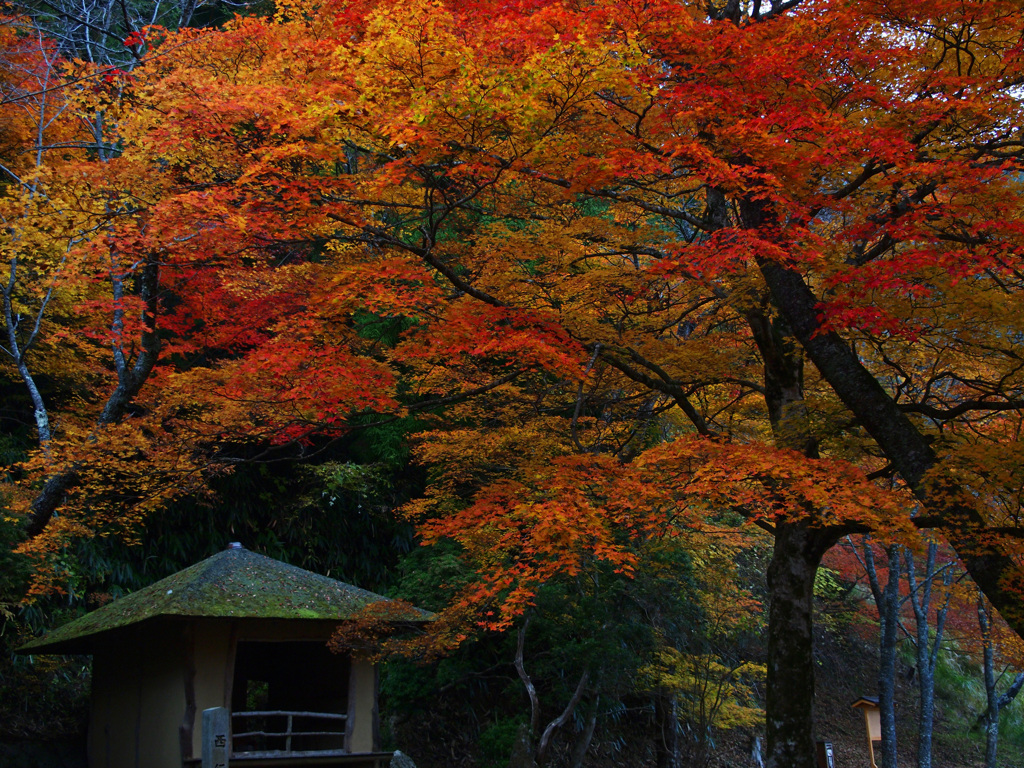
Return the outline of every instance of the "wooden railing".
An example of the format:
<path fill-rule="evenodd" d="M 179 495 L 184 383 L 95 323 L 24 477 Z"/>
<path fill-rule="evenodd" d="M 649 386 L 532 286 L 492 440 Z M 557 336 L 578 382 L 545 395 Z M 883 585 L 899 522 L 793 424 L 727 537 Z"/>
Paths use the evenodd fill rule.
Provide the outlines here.
<path fill-rule="evenodd" d="M 298 756 L 324 754 L 342 754 L 346 752 L 345 738 L 347 718 L 345 714 L 299 711 L 244 711 L 232 713 L 232 755 L 250 757 Z"/>

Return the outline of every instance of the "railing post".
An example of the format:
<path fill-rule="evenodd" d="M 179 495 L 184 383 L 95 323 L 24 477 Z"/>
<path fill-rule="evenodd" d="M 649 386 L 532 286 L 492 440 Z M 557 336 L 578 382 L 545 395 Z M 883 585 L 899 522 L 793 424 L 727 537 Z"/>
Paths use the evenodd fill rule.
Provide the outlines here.
<path fill-rule="evenodd" d="M 287 720 L 285 744 L 285 751 L 290 753 L 291 749 L 293 722 L 293 714 L 289 712 L 287 715 Z"/>
<path fill-rule="evenodd" d="M 230 752 L 230 714 L 227 708 L 221 707 L 204 709 L 202 719 L 202 768 L 228 768 Z"/>

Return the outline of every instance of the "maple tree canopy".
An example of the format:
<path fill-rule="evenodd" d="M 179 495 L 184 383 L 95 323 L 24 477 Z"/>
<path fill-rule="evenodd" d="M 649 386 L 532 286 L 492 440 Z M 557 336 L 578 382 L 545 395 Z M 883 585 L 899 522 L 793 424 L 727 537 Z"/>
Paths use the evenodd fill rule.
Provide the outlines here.
<path fill-rule="evenodd" d="M 47 315 L 47 335 L 18 365 L 69 365 L 91 382 L 117 381 L 121 406 L 79 404 L 29 465 L 50 484 L 24 501 L 38 554 L 69 534 L 131 529 L 141 513 L 200 485 L 204 475 L 248 444 L 293 451 L 366 423 L 413 413 L 435 414 L 419 455 L 437 468 L 428 496 L 413 506 L 427 537 L 458 539 L 488 576 L 463 601 L 488 607 L 486 622 L 503 627 L 528 605 L 535 585 L 597 557 L 628 571 L 633 557 L 624 540 L 674 528 L 711 531 L 722 511 L 738 512 L 776 534 L 776 557 L 801 557 L 810 570 L 786 588 L 781 567 L 768 573 L 774 593 L 804 594 L 821 554 L 845 532 L 938 529 L 1012 627 L 1024 629 L 1019 516 L 1024 473 L 1020 440 L 1022 393 L 1021 39 L 1018 3 L 1007 0 L 813 0 L 749 4 L 654 0 L 325 2 L 279 2 L 273 19 L 238 18 L 221 30 L 142 30 L 131 42 L 143 61 L 130 73 L 105 71 L 66 92 L 69 114 L 106 115 L 108 160 L 68 151 L 39 167 L 37 191 L 9 193 L 5 249 L 32 264 L 7 305 L 35 306 L 52 284 L 62 309 Z"/>
<path fill-rule="evenodd" d="M 145 264 L 159 267 L 161 296 L 151 319 L 163 337 L 145 408 L 204 444 L 237 440 L 303 441 L 327 429 L 349 427 L 354 414 L 396 412 L 419 400 L 560 381 L 659 393 L 687 418 L 679 446 L 654 447 L 655 454 L 699 453 L 741 484 L 760 473 L 782 476 L 824 456 L 879 475 L 891 470 L 923 502 L 932 524 L 960 531 L 983 550 L 994 543 L 973 528 L 1005 533 L 1016 525 L 1017 301 L 1020 43 L 1010 4 L 811 3 L 742 23 L 709 20 L 703 7 L 664 3 L 421 4 L 281 4 L 275 20 L 239 19 L 223 31 L 149 32 L 149 63 L 120 81 L 119 157 L 103 164 L 83 163 L 79 180 L 51 181 L 54 188 L 88 202 L 99 233 L 76 249 L 82 274 L 114 258 L 134 281 Z M 839 483 L 865 498 L 840 500 L 807 471 L 805 499 L 760 498 L 780 512 L 872 526 L 899 523 L 864 480 Z M 386 348 L 372 326 L 401 319 L 396 343 Z M 565 418 L 544 428 L 569 432 Z M 593 418 L 574 427 L 593 434 Z M 843 477 L 822 463 L 821 476 Z M 908 518 L 914 501 L 898 500 Z"/>

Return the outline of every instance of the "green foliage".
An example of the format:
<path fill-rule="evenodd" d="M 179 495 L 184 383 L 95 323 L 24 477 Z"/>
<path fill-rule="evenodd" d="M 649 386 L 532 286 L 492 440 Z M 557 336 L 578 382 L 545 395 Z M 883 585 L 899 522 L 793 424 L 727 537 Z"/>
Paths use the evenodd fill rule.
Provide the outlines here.
<path fill-rule="evenodd" d="M 672 557 L 685 556 L 693 561 L 687 586 L 690 599 L 666 612 L 672 619 L 659 627 L 658 645 L 638 673 L 637 688 L 675 703 L 674 710 L 682 730 L 682 746 L 687 764 L 695 766 L 709 765 L 717 732 L 734 728 L 759 726 L 763 721 L 760 693 L 765 667 L 751 660 L 762 653 L 760 640 L 764 619 L 760 603 L 743 584 L 762 581 L 755 573 L 759 547 L 756 539 L 739 548 L 713 547 L 691 553 L 669 549 L 661 555 L 664 560 L 663 567 L 671 567 Z M 675 569 L 687 572 L 677 564 Z"/>
<path fill-rule="evenodd" d="M 966 653 L 953 641 L 946 644 L 940 653 L 935 673 L 936 709 L 943 715 L 936 721 L 935 736 L 938 753 L 947 750 L 960 754 L 974 754 L 979 765 L 983 760 L 985 747 L 983 730 L 976 727 L 978 717 L 987 707 L 980 660 L 971 654 Z M 1001 710 L 999 730 L 999 767 L 1004 768 L 1024 768 L 1024 701 L 1019 698 Z M 913 647 L 908 643 L 900 648 L 900 655 L 907 664 L 914 665 Z M 1016 672 L 1009 669 L 998 688 L 1000 693 Z"/>
<path fill-rule="evenodd" d="M 9 516 L 2 496 L 0 496 L 0 627 L 6 627 L 6 622 L 14 620 L 14 613 L 27 586 L 30 573 L 30 564 L 25 557 L 14 553 L 12 549 L 21 541 L 21 528 L 18 520 Z"/>
<path fill-rule="evenodd" d="M 405 471 L 409 461 L 408 434 L 415 428 L 416 422 L 411 419 L 399 419 L 383 423 L 376 423 L 379 417 L 374 413 L 363 416 L 357 416 L 352 419 L 354 424 L 363 426 L 354 432 L 346 452 L 352 461 L 365 465 L 379 465 L 378 468 L 394 474 Z"/>
<path fill-rule="evenodd" d="M 457 652 L 439 660 L 428 668 L 400 659 L 389 662 L 384 668 L 381 679 L 381 691 L 391 712 L 406 715 L 431 709 L 435 704 L 439 691 L 451 692 L 453 696 L 470 709 L 499 692 L 491 690 L 496 684 L 502 694 L 514 689 L 517 683 L 509 674 L 512 668 L 505 669 L 506 679 L 495 683 L 480 679 L 479 674 L 482 670 L 511 659 L 512 650 L 506 637 L 493 635 L 482 635 L 463 645 Z M 459 555 L 459 549 L 453 542 L 445 541 L 431 547 L 416 547 L 401 559 L 395 584 L 388 592 L 389 597 L 401 599 L 427 610 L 439 611 L 446 607 L 452 593 L 470 583 L 473 574 Z"/>
<path fill-rule="evenodd" d="M 12 632 L 5 636 L 5 652 L 0 664 L 0 734 L 17 737 L 43 737 L 48 739 L 84 732 L 87 714 L 91 664 L 88 657 L 38 656 L 10 656 L 10 649 L 31 637 L 23 632 Z"/>
<path fill-rule="evenodd" d="M 1018 696 L 1010 705 L 1002 709 L 1000 713 L 1000 751 L 1007 766 L 1013 766 L 1016 759 L 1016 765 L 1024 765 L 1024 701 Z"/>
<path fill-rule="evenodd" d="M 384 316 L 361 310 L 354 313 L 353 319 L 358 335 L 363 338 L 372 340 L 387 348 L 392 348 L 396 346 L 402 334 L 417 324 L 415 319 L 402 316 Z"/>
<path fill-rule="evenodd" d="M 738 727 L 753 727 L 763 723 L 764 711 L 757 702 L 757 691 L 766 674 L 764 665 L 745 662 L 726 664 L 719 658 L 711 654 L 688 654 L 669 647 L 661 650 L 654 662 L 641 670 L 641 679 L 653 689 L 665 690 L 675 695 L 683 704 L 683 710 L 688 720 L 705 729 L 727 730 Z"/>
<path fill-rule="evenodd" d="M 825 600 L 835 600 L 840 599 L 849 591 L 844 584 L 839 575 L 835 570 L 820 565 L 815 575 L 814 586 L 814 593 L 815 597 Z"/>
<path fill-rule="evenodd" d="M 27 608 L 21 605 L 31 574 L 31 565 L 26 557 L 12 552 L 23 538 L 21 520 L 10 514 L 4 476 L 0 475 L 0 736 L 16 737 L 44 735 L 50 738 L 82 732 L 87 705 L 89 674 L 88 659 L 72 657 L 38 657 L 13 655 L 14 649 L 31 639 L 42 626 L 46 616 L 37 608 Z M 16 434 L 0 433 L 0 473 L 5 472 L 24 458 L 23 443 Z M 69 618 L 69 609 L 65 606 L 56 606 L 61 618 Z"/>
<path fill-rule="evenodd" d="M 695 595 L 699 585 L 692 558 L 678 542 L 649 542 L 634 579 L 617 573 L 607 565 L 592 563 L 578 576 L 550 582 L 539 591 L 527 617 L 520 618 L 517 628 L 528 618 L 524 647 L 524 666 L 537 688 L 543 725 L 563 710 L 585 669 L 589 674 L 589 683 L 580 712 L 600 696 L 600 740 L 613 744 L 636 724 L 621 713 L 646 711 L 650 695 L 636 683 L 641 668 L 655 658 L 666 634 L 698 646 L 703 640 L 703 612 Z M 479 728 L 475 741 L 481 766 L 506 766 L 520 726 L 528 722 L 531 706 L 513 665 L 518 633 L 480 633 L 438 663 L 424 668 L 406 661 L 388 663 L 381 681 L 386 710 L 397 719 L 436 717 L 443 711 L 447 722 L 458 722 L 463 730 Z M 473 575 L 453 541 L 443 541 L 431 547 L 418 548 L 402 559 L 400 578 L 391 594 L 432 610 L 442 609 L 459 589 L 472 582 Z M 574 738 L 572 725 L 560 738 Z"/>
<path fill-rule="evenodd" d="M 472 571 L 461 557 L 458 545 L 448 539 L 429 547 L 416 547 L 402 558 L 398 566 L 398 579 L 387 596 L 402 599 L 426 610 L 439 611 L 446 607 L 451 594 L 471 583 L 473 576 Z"/>
<path fill-rule="evenodd" d="M 814 594 L 816 601 L 816 614 L 815 619 L 818 627 L 836 633 L 843 633 L 855 621 L 859 618 L 858 601 L 855 596 L 855 583 L 844 580 L 839 572 L 820 565 L 815 575 Z"/>
<path fill-rule="evenodd" d="M 87 657 L 19 656 L 13 654 L 14 649 L 32 638 L 42 617 L 40 610 L 26 610 L 19 603 L 28 583 L 31 568 L 26 558 L 10 551 L 21 540 L 20 522 L 10 517 L 0 496 L 0 735 L 19 737 L 42 735 L 52 738 L 60 735 L 80 733 L 84 727 L 89 687 L 89 666 Z M 64 620 L 71 618 L 69 608 L 59 608 L 58 618 Z"/>
<path fill-rule="evenodd" d="M 224 548 L 229 541 L 238 541 L 253 551 L 375 591 L 385 591 L 398 556 L 412 548 L 412 528 L 392 512 L 401 502 L 406 491 L 396 487 L 391 465 L 366 465 L 342 461 L 310 466 L 287 464 L 242 464 L 233 473 L 216 480 L 213 499 L 182 499 L 150 518 L 138 542 L 132 545 L 105 538 L 82 541 L 73 553 L 81 587 L 80 597 L 100 601 L 127 591 L 133 591 L 188 566 Z"/>
<path fill-rule="evenodd" d="M 21 442 L 14 434 L 0 433 L 0 468 L 7 470 L 11 467 L 25 458 L 24 450 Z"/>
<path fill-rule="evenodd" d="M 482 730 L 478 739 L 478 744 L 481 760 L 481 768 L 506 768 L 521 729 L 527 725 L 526 720 L 522 715 L 497 719 Z"/>
<path fill-rule="evenodd" d="M 935 672 L 936 697 L 940 698 L 949 704 L 971 707 L 979 711 L 984 707 L 985 697 L 984 683 L 978 661 L 966 654 L 960 653 L 954 644 L 950 643 L 940 653 Z M 913 646 L 906 644 L 908 655 L 913 653 Z"/>

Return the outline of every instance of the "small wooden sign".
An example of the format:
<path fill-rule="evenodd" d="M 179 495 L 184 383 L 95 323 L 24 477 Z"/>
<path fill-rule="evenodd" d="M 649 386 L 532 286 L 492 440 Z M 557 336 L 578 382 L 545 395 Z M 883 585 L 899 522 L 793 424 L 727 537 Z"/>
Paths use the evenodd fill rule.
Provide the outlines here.
<path fill-rule="evenodd" d="M 880 719 L 880 711 L 878 699 L 874 697 L 861 697 L 852 704 L 853 707 L 863 709 L 868 740 L 868 746 L 871 768 L 877 768 L 875 757 L 875 743 L 881 741 L 882 737 Z"/>
<path fill-rule="evenodd" d="M 202 720 L 202 768 L 228 768 L 230 752 L 230 712 L 223 707 L 204 709 Z"/>

